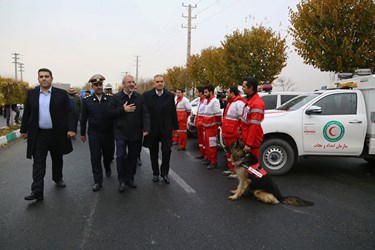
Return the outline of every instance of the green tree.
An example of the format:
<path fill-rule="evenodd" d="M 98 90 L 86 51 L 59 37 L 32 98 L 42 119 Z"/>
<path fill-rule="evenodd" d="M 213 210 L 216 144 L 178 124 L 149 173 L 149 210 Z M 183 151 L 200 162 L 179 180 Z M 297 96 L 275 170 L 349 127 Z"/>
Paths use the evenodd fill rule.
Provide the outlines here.
<path fill-rule="evenodd" d="M 190 56 L 187 66 L 187 72 L 192 82 L 192 87 L 201 86 L 203 86 L 207 81 L 205 69 L 201 59 L 201 55 L 200 54 L 196 54 Z"/>
<path fill-rule="evenodd" d="M 169 89 L 183 88 L 183 89 L 191 87 L 191 83 L 186 69 L 185 67 L 178 66 L 174 66 L 174 67 L 167 69 L 167 73 L 164 76 L 166 83 L 165 87 Z"/>
<path fill-rule="evenodd" d="M 260 25 L 249 29 L 244 29 L 243 32 L 235 31 L 231 35 L 227 35 L 222 43 L 224 50 L 225 65 L 227 70 L 229 79 L 237 83 L 241 83 L 244 76 L 253 76 L 257 78 L 260 83 L 271 83 L 286 65 L 287 56 L 286 53 L 286 42 L 285 38 L 281 38 L 280 34 L 276 34 L 271 28 L 267 28 Z"/>
<path fill-rule="evenodd" d="M 352 72 L 357 68 L 368 68 L 375 69 L 375 9 L 375 4 L 373 0 L 302 0 L 297 6 L 297 10 L 293 11 L 289 8 L 289 13 L 292 26 L 288 30 L 294 39 L 293 44 L 296 48 L 297 53 L 301 56 L 306 64 L 309 64 L 323 71 L 346 72 Z"/>
<path fill-rule="evenodd" d="M 16 104 L 20 104 L 25 102 L 28 88 L 29 88 L 29 84 L 26 82 L 21 82 L 11 78 L 1 78 L 0 76 L 0 93 L 3 98 L 2 99 L 4 103 L 9 105 Z M 13 125 L 13 120 L 11 116 L 10 122 L 11 128 Z"/>
<path fill-rule="evenodd" d="M 221 47 L 215 48 L 217 47 L 210 47 L 205 49 L 201 53 L 201 62 L 203 66 L 205 74 L 205 80 L 214 86 L 219 86 L 225 88 L 231 85 L 231 80 L 226 69 L 224 54 L 224 49 Z"/>

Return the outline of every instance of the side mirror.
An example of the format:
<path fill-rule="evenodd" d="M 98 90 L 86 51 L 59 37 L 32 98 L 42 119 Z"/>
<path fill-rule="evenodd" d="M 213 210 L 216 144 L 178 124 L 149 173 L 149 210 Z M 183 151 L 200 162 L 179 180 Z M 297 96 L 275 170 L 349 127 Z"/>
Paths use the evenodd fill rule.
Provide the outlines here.
<path fill-rule="evenodd" d="M 322 108 L 318 106 L 314 105 L 310 107 L 305 111 L 305 114 L 309 115 L 316 114 L 320 114 L 322 112 Z"/>

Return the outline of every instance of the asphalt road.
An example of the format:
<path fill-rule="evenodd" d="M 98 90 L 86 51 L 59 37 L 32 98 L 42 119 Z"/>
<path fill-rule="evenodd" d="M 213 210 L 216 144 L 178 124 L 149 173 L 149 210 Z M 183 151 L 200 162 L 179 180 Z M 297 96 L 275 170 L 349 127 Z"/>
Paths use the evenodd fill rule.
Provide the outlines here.
<path fill-rule="evenodd" d="M 287 175 L 273 178 L 284 194 L 298 196 L 316 203 L 311 207 L 299 207 L 284 205 L 268 205 L 258 202 L 250 194 L 237 201 L 228 201 L 229 191 L 237 185 L 237 181 L 227 179 L 222 173 L 224 166 L 223 151 L 218 154 L 220 169 L 207 171 L 194 156 L 198 153 L 195 139 L 189 139 L 187 152 L 180 152 L 173 149 L 171 162 L 170 185 L 152 182 L 152 173 L 147 149 L 142 151 L 143 166 L 139 167 L 135 180 L 138 185 L 137 189 L 126 189 L 125 193 L 118 193 L 116 174 L 104 179 L 104 188 L 96 193 L 92 192 L 93 179 L 89 159 L 88 145 L 77 140 L 73 140 L 74 152 L 64 157 L 64 179 L 67 184 L 66 189 L 58 189 L 51 179 L 51 169 L 49 160 L 45 180 L 45 200 L 41 202 L 27 202 L 22 198 L 30 193 L 32 161 L 25 158 L 26 146 L 25 141 L 18 141 L 0 151 L 0 249 L 262 249 L 375 249 L 375 169 L 360 159 L 343 158 L 305 159 Z M 115 164 L 111 166 L 115 174 Z"/>

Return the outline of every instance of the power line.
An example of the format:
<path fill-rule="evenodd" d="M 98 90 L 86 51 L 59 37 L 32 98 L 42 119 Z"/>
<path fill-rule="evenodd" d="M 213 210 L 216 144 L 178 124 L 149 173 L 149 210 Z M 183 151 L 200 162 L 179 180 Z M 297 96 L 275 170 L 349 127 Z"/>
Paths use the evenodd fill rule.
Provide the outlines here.
<path fill-rule="evenodd" d="M 220 0 L 216 0 L 216 1 L 207 7 L 205 8 L 201 11 L 196 14 L 198 15 L 210 8 L 214 5 L 218 3 Z"/>

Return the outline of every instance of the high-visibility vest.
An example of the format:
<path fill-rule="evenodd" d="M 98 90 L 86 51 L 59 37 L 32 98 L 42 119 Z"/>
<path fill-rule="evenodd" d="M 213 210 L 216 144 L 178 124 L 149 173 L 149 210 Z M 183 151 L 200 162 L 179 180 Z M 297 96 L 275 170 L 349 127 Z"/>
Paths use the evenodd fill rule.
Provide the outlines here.
<path fill-rule="evenodd" d="M 224 138 L 240 137 L 239 136 L 240 117 L 242 116 L 243 109 L 245 104 L 245 100 L 239 95 L 232 99 L 233 100 L 228 100 L 228 104 L 224 112 L 223 118 L 223 122 L 221 127 L 222 129 L 222 134 Z"/>
<path fill-rule="evenodd" d="M 249 146 L 253 148 L 259 148 L 263 140 L 263 130 L 261 126 L 261 122 L 263 121 L 264 117 L 264 103 L 260 96 L 256 92 L 246 103 L 243 110 L 242 116 L 240 119 L 241 136 L 244 143 Z"/>
<path fill-rule="evenodd" d="M 220 104 L 218 100 L 213 96 L 211 96 L 208 100 L 207 98 L 207 103 L 204 108 L 203 115 L 202 113 L 203 119 L 203 126 L 206 128 L 220 125 L 220 124 L 222 120 L 222 114 L 220 108 Z"/>
<path fill-rule="evenodd" d="M 195 121 L 196 128 L 197 127 L 202 127 L 203 125 L 203 116 L 204 108 L 207 103 L 207 99 L 203 96 L 202 96 L 198 105 L 197 110 Z"/>
<path fill-rule="evenodd" d="M 182 96 L 181 97 L 176 99 L 176 106 L 177 118 L 179 122 L 187 122 L 187 119 L 191 112 L 191 106 L 189 101 L 186 97 Z"/>

